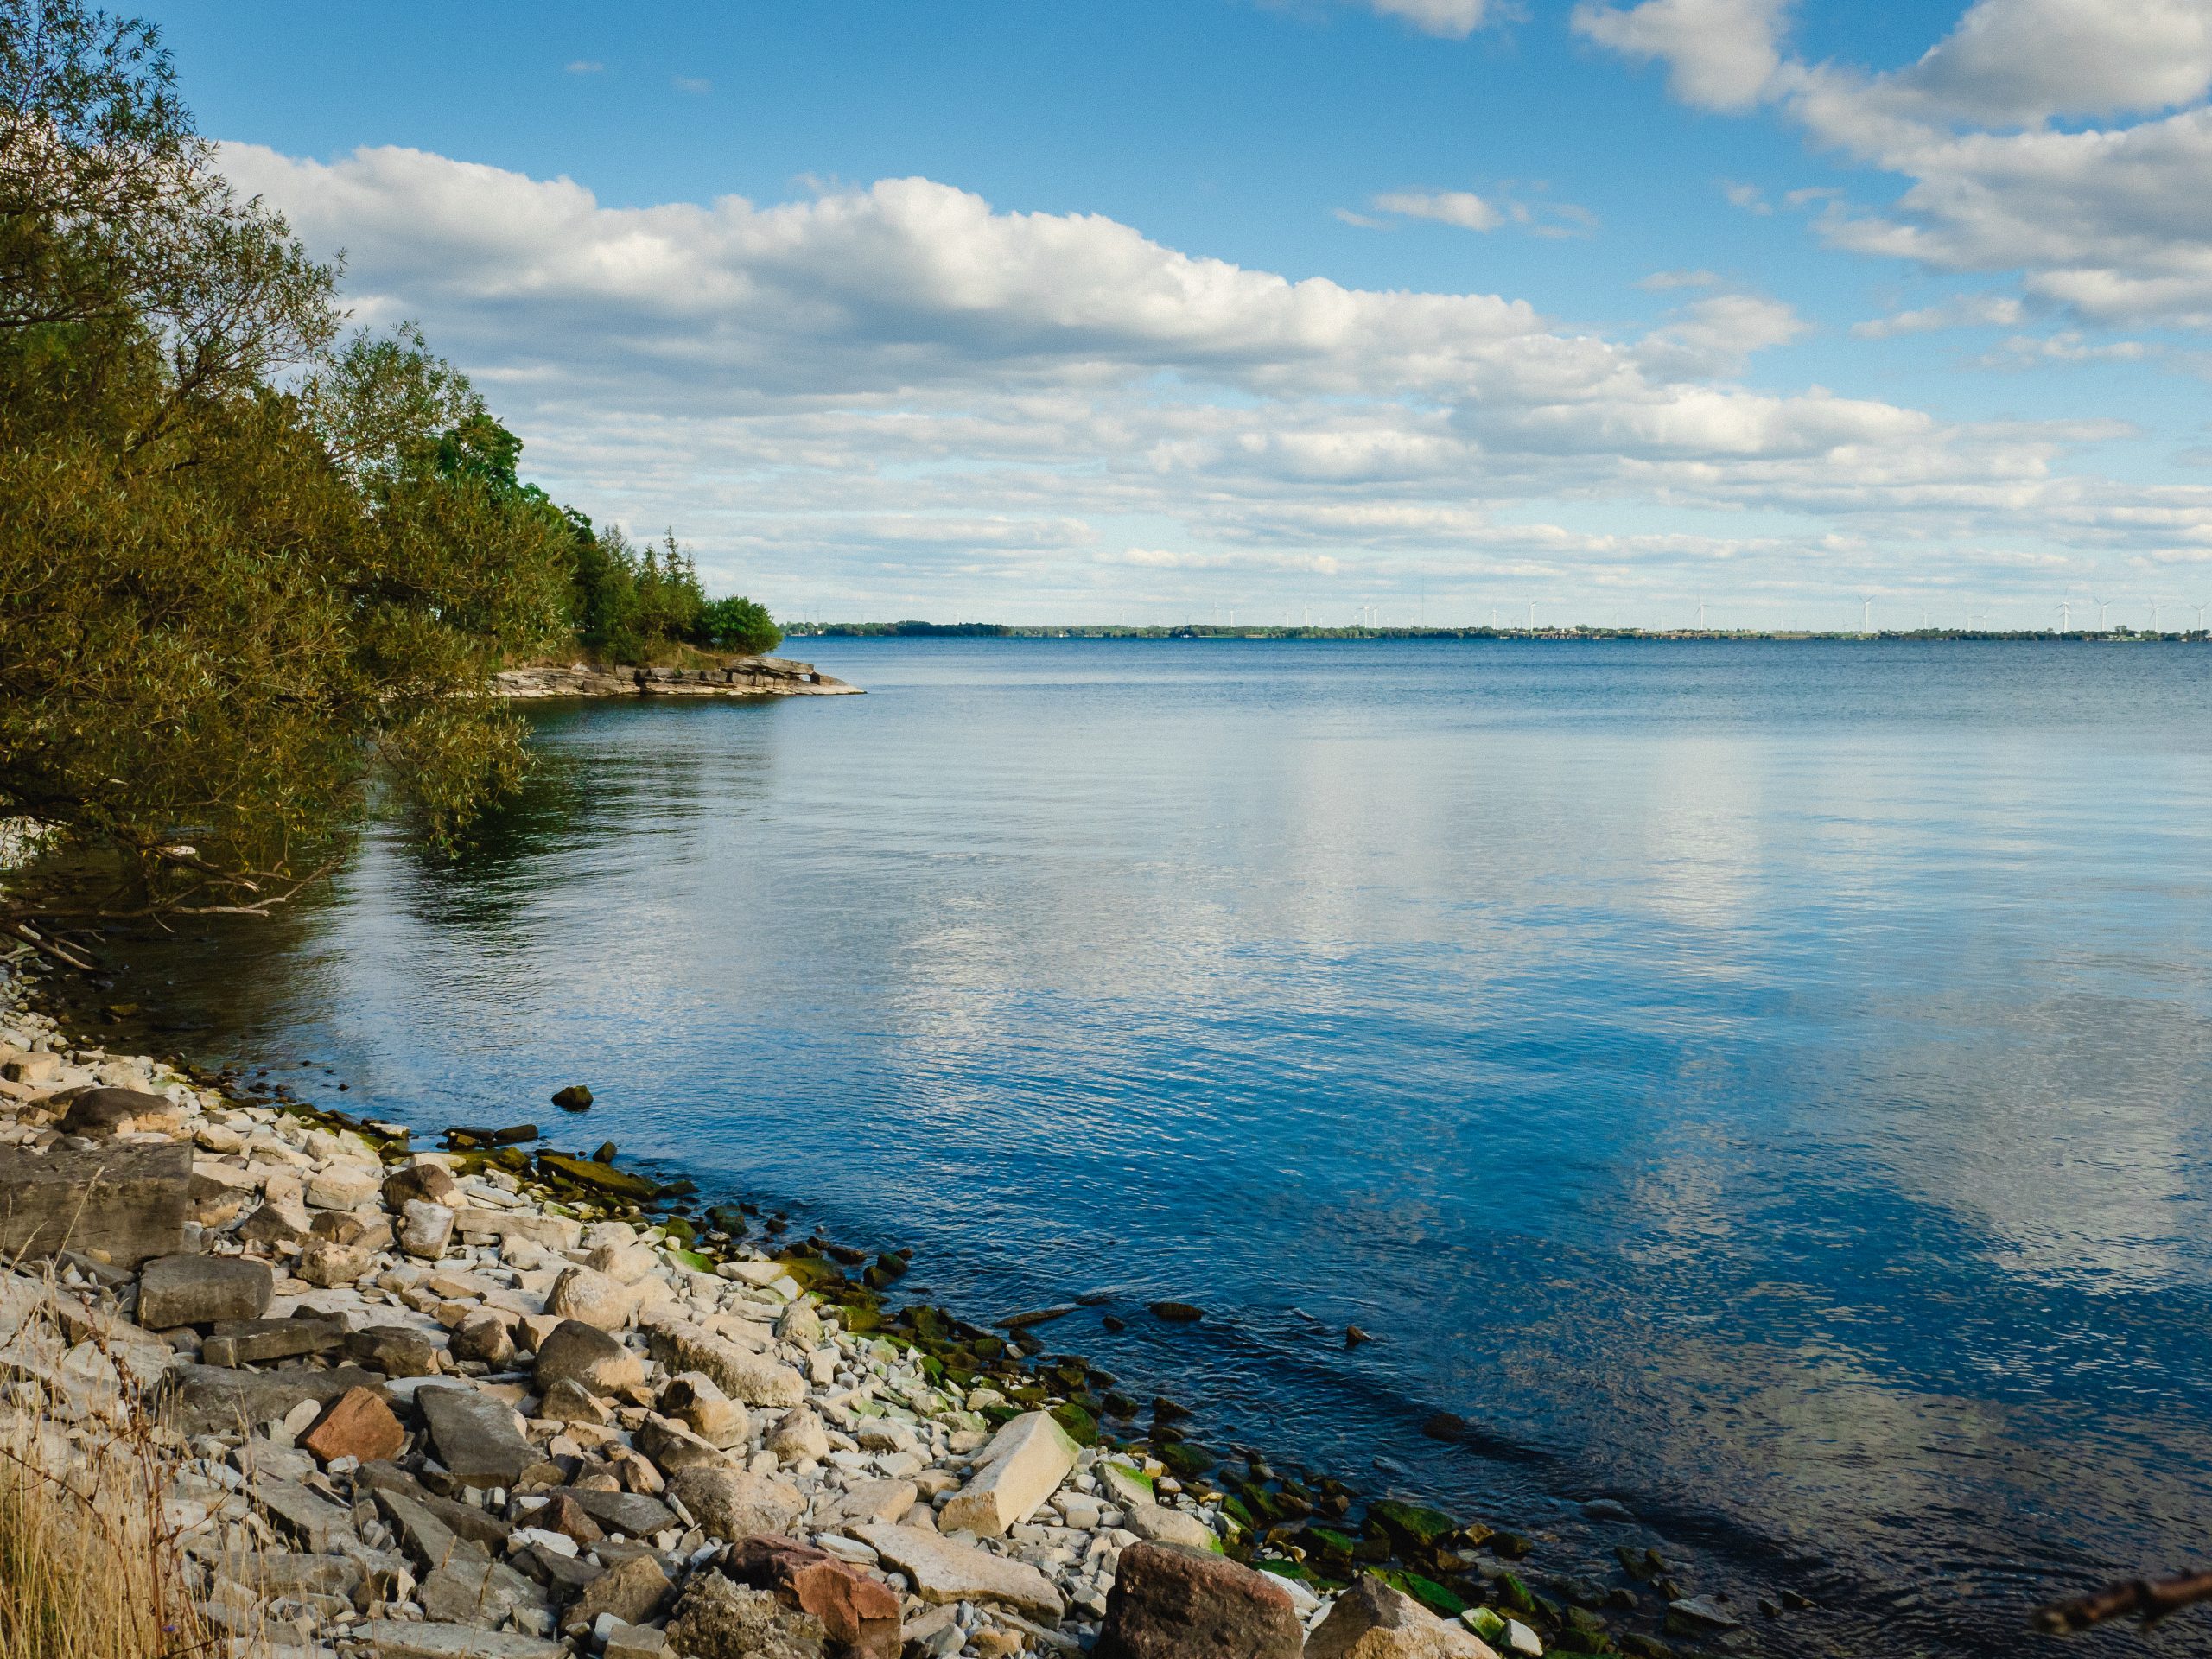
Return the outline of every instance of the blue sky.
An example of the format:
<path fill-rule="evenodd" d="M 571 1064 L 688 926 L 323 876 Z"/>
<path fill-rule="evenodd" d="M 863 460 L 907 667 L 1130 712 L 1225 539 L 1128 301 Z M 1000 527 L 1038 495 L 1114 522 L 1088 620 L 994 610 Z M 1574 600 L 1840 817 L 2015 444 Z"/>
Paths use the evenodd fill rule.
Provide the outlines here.
<path fill-rule="evenodd" d="M 156 5 L 186 93 L 241 185 L 276 202 L 318 249 L 349 251 L 348 293 L 365 327 L 416 317 L 524 437 L 535 475 L 599 518 L 684 537 L 717 585 L 751 590 L 786 616 L 963 615 L 1042 620 L 1350 613 L 1470 620 L 1536 598 L 1554 619 L 1651 621 L 1706 594 L 1717 620 L 1844 622 L 1873 594 L 1878 614 L 2037 625 L 2069 594 L 2168 604 L 2212 597 L 2204 331 L 2212 324 L 2212 9 L 2190 0 L 1994 0 L 1858 7 L 1760 0 L 1650 0 L 1633 7 L 1467 0 L 1182 0 L 1182 4 L 399 8 Z"/>

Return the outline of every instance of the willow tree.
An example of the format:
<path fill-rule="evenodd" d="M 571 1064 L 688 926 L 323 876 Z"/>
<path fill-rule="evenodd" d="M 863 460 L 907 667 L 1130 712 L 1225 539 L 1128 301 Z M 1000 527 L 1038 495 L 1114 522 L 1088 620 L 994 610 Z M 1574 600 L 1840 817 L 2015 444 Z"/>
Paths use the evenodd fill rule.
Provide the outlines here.
<path fill-rule="evenodd" d="M 537 651 L 563 633 L 573 530 L 556 507 L 512 484 L 513 440 L 412 331 L 342 346 L 334 269 L 310 257 L 278 215 L 230 188 L 175 93 L 171 65 L 153 27 L 60 0 L 0 0 L 0 815 L 35 817 L 95 858 L 101 885 L 0 899 L 0 928 L 51 944 L 58 920 L 269 907 L 296 892 L 361 810 L 372 778 L 413 805 L 426 835 L 448 836 L 519 777 L 521 725 L 490 693 L 490 674 L 504 657 Z"/>

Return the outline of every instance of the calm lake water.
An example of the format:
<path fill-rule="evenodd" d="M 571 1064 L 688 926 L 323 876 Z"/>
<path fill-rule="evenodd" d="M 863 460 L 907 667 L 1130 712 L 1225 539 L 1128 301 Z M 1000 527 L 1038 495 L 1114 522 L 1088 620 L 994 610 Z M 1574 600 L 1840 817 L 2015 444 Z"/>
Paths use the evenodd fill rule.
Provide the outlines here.
<path fill-rule="evenodd" d="M 2034 1601 L 2119 1574 L 2212 1561 L 2212 650 L 2070 645 L 1337 644 L 798 641 L 864 699 L 562 708 L 538 717 L 544 763 L 527 798 L 459 865 L 426 863 L 379 833 L 321 907 L 290 923 L 137 950 L 134 989 L 209 1025 L 196 1051 L 327 1060 L 352 1087 L 336 1103 L 429 1124 L 532 1117 L 868 1243 L 915 1246 L 914 1290 L 989 1315 L 1104 1289 L 1204 1306 L 1200 1327 L 1067 1319 L 1048 1339 L 1202 1409 L 1205 1438 L 1243 1440 L 1548 1535 L 1535 1572 L 1589 1570 L 1626 1539 L 1683 1554 L 1692 1589 L 1799 1588 L 1829 1611 L 1752 1624 L 1757 1652 L 2003 1654 L 2056 1648 L 2023 1628 Z M 2078 1651 L 2185 1653 L 2212 1645 L 2201 1613 L 2150 1637 L 2107 1631 Z M 1480 1448 L 1433 1443 L 1416 1426 L 1443 1408 L 1492 1437 Z M 573 1080 L 602 1103 L 579 1122 L 543 1103 Z M 1586 1521 L 1581 1501 L 1623 1501 L 1637 1524 Z"/>

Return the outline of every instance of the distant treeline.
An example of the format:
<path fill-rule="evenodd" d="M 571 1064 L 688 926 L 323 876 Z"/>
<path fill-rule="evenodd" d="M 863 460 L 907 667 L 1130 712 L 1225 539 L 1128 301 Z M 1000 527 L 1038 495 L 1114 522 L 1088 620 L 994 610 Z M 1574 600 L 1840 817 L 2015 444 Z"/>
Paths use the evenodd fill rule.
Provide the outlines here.
<path fill-rule="evenodd" d="M 2153 632 L 2123 626 L 2106 631 L 2003 631 L 1936 628 L 1877 632 L 1725 629 L 1652 629 L 1580 626 L 1561 628 L 1369 626 L 1243 626 L 1197 624 L 1132 626 L 1116 624 L 1021 625 L 903 621 L 891 622 L 791 623 L 793 636 L 823 638 L 906 637 L 945 638 L 1316 640 L 1382 639 L 1609 640 L 1935 640 L 2112 642 L 2204 641 L 2212 638 L 2204 629 Z"/>

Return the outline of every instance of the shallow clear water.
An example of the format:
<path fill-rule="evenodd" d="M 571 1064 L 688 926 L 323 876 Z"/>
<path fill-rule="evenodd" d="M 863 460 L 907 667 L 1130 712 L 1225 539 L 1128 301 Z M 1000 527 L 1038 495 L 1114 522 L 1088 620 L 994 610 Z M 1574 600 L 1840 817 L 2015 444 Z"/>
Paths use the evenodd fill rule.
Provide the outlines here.
<path fill-rule="evenodd" d="M 2019 1653 L 2031 1603 L 2113 1575 L 2212 1559 L 2212 652 L 2193 647 L 1695 644 L 817 641 L 807 653 L 871 696 L 786 703 L 587 705 L 539 716 L 545 763 L 527 798 L 459 866 L 427 864 L 379 834 L 314 913 L 135 953 L 148 997 L 213 1024 L 196 1048 L 327 1059 L 353 1085 L 342 1104 L 431 1123 L 537 1117 L 555 1086 L 586 1081 L 602 1103 L 557 1133 L 673 1166 L 858 1242 L 917 1247 L 916 1291 L 991 1314 L 1103 1287 L 1202 1304 L 1205 1325 L 1106 1332 L 1089 1312 L 1046 1329 L 1052 1342 L 1203 1408 L 1209 1430 L 1553 1535 L 1531 1567 L 1586 1568 L 1628 1537 L 1688 1554 L 1694 1588 L 1796 1586 L 1829 1607 L 1754 1631 L 1766 1652 Z M 2212 1627 L 2199 1615 L 2151 1638 L 2106 1632 L 2103 1652 L 2191 1652 Z M 1483 1446 L 1439 1446 L 1415 1427 L 1440 1408 L 1479 1425 Z M 1586 1522 L 1575 1502 L 1607 1494 L 1632 1507 L 1638 1526 Z M 1379 1339 L 1346 1353 L 1348 1321 Z"/>

